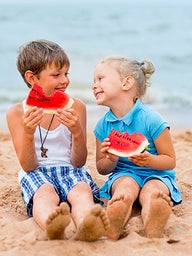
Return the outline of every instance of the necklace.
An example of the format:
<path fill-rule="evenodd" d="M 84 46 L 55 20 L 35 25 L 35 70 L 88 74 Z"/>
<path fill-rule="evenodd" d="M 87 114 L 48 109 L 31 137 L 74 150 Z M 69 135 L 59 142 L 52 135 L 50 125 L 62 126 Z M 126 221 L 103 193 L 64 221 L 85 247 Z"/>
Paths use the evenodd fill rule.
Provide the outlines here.
<path fill-rule="evenodd" d="M 44 158 L 48 158 L 47 154 L 46 154 L 48 150 L 48 149 L 44 147 L 44 144 L 46 140 L 48 134 L 54 118 L 55 114 L 53 114 L 53 115 L 50 122 L 49 126 L 45 135 L 44 139 L 42 139 L 42 135 L 40 125 L 38 126 L 39 130 L 41 145 L 40 149 L 41 151 L 41 157 Z"/>

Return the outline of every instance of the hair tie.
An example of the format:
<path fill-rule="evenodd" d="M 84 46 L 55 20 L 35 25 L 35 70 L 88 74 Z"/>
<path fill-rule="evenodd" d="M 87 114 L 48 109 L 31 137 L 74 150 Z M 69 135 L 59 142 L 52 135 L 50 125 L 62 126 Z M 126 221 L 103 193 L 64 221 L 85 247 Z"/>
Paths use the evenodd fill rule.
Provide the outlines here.
<path fill-rule="evenodd" d="M 144 64 L 144 62 L 137 62 L 137 63 L 141 68 Z"/>

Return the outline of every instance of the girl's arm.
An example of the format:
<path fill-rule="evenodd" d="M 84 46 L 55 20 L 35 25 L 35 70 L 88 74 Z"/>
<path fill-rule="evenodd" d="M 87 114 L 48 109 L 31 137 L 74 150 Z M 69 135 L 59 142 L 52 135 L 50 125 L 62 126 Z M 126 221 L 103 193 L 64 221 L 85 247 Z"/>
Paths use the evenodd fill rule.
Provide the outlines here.
<path fill-rule="evenodd" d="M 135 156 L 128 158 L 132 161 L 137 165 L 149 167 L 158 170 L 167 170 L 175 168 L 176 162 L 176 158 L 174 149 L 173 144 L 171 138 L 170 132 L 168 128 L 166 128 L 158 137 L 154 142 L 157 150 L 158 155 L 153 155 L 146 151 L 145 152 Z"/>
<path fill-rule="evenodd" d="M 20 103 L 10 108 L 10 109 L 7 113 L 7 120 L 8 126 L 12 139 L 15 150 L 21 166 L 22 167 L 24 171 L 28 172 L 37 168 L 37 158 L 35 150 L 34 133 L 37 125 L 40 121 L 42 116 L 42 110 L 38 109 L 35 107 L 29 109 L 24 115 L 23 111 L 23 107 L 21 103 Z"/>

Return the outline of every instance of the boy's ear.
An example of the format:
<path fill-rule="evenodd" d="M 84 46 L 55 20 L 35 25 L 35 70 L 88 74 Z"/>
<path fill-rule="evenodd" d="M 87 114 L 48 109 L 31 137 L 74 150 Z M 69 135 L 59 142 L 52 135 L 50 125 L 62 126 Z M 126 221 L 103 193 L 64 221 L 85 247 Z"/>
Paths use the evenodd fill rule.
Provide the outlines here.
<path fill-rule="evenodd" d="M 122 88 L 124 90 L 128 90 L 132 88 L 134 84 L 135 80 L 134 81 L 134 77 L 129 75 L 130 76 L 128 76 L 123 79 Z"/>
<path fill-rule="evenodd" d="M 25 72 L 25 78 L 27 82 L 31 85 L 33 85 L 35 81 L 35 76 L 32 71 L 28 70 Z"/>

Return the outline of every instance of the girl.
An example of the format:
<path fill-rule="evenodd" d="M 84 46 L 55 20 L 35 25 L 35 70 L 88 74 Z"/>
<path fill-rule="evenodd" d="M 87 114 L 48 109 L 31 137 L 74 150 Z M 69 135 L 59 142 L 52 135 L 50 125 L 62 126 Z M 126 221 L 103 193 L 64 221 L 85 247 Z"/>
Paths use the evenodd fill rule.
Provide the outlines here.
<path fill-rule="evenodd" d="M 141 100 L 145 93 L 148 85 L 150 85 L 149 79 L 155 70 L 153 64 L 145 59 L 142 63 L 122 57 L 109 57 L 100 61 L 95 69 L 93 91 L 97 104 L 109 107 L 109 111 L 99 120 L 95 128 L 94 133 L 96 137 L 96 163 L 98 172 L 103 175 L 109 175 L 108 179 L 101 188 L 101 196 L 105 198 L 110 199 L 107 206 L 107 212 L 111 225 L 108 234 L 109 238 L 115 240 L 119 239 L 123 233 L 124 228 L 131 215 L 133 203 L 138 199 L 142 207 L 141 214 L 145 232 L 147 237 L 160 237 L 166 224 L 171 212 L 172 205 L 181 203 L 181 198 L 180 193 L 176 185 L 175 171 L 173 169 L 176 163 L 176 159 L 168 124 L 157 112 L 141 102 Z M 109 153 L 108 151 L 110 144 L 108 136 L 112 128 L 123 132 L 134 133 L 132 132 L 142 133 L 149 141 L 149 149 L 143 153 L 127 158 L 119 157 Z"/>

